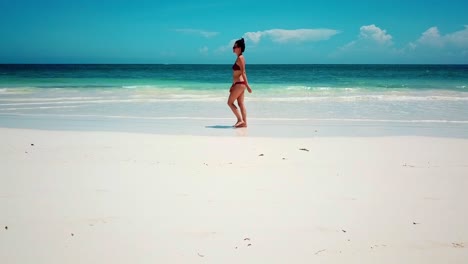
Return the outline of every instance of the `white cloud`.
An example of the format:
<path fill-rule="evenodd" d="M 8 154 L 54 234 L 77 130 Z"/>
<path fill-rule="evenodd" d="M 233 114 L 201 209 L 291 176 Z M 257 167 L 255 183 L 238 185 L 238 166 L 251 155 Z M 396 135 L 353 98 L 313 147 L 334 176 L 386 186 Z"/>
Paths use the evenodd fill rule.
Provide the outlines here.
<path fill-rule="evenodd" d="M 243 35 L 246 40 L 252 42 L 256 44 L 260 42 L 262 38 L 266 37 L 271 39 L 272 41 L 280 43 L 294 42 L 317 41 L 327 40 L 333 36 L 339 33 L 339 31 L 331 29 L 296 29 L 292 30 L 280 29 L 271 29 L 269 30 L 253 32 L 247 32 Z"/>
<path fill-rule="evenodd" d="M 442 47 L 449 45 L 452 45 L 457 47 L 466 48 L 468 47 L 468 25 L 465 25 L 465 29 L 444 35 L 441 35 L 437 27 L 432 27 L 425 31 L 417 41 L 416 43 L 420 45 L 425 45 L 429 46 Z M 415 45 L 417 44 L 412 43 Z"/>
<path fill-rule="evenodd" d="M 359 29 L 359 33 L 355 39 L 340 47 L 334 52 L 329 55 L 330 58 L 337 59 L 343 59 L 354 61 L 365 61 L 368 63 L 379 63 L 383 58 L 390 60 L 401 54 L 401 51 L 395 48 L 392 39 L 394 38 L 385 30 L 380 28 L 374 24 L 361 26 Z"/>
<path fill-rule="evenodd" d="M 418 46 L 414 43 L 412 42 L 411 41 L 408 45 L 409 50 L 415 50 L 417 47 Z M 402 50 L 405 51 L 405 49 Z"/>
<path fill-rule="evenodd" d="M 440 35 L 439 31 L 437 27 L 431 27 L 423 33 L 421 37 L 419 38 L 417 42 L 420 44 L 422 44 L 434 46 L 439 46 L 439 47 L 443 46 L 443 41 Z"/>
<path fill-rule="evenodd" d="M 387 50 L 393 46 L 392 38 L 394 38 L 384 30 L 378 27 L 375 24 L 360 26 L 360 32 L 357 39 L 350 42 L 339 48 L 337 52 L 332 56 L 335 56 L 341 53 L 350 51 L 351 50 L 367 50 L 369 51 L 374 50 L 380 51 Z"/>
<path fill-rule="evenodd" d="M 213 37 L 219 34 L 219 32 L 205 31 L 206 30 L 194 29 L 187 28 L 183 29 L 176 29 L 175 31 L 182 33 L 189 34 L 193 34 L 202 36 L 208 38 Z"/>
<path fill-rule="evenodd" d="M 225 52 L 229 50 L 232 50 L 232 46 L 233 47 L 236 40 L 237 39 L 232 39 L 229 43 L 229 44 L 222 46 L 217 49 L 216 48 L 216 52 Z"/>
<path fill-rule="evenodd" d="M 423 59 L 426 64 L 427 62 L 434 63 L 448 63 L 446 62 L 455 63 L 465 63 L 468 58 L 468 26 L 464 25 L 464 29 L 446 34 L 442 34 L 439 29 L 435 26 L 428 29 L 421 34 L 418 39 L 407 44 L 402 50 L 405 57 L 410 58 L 418 58 Z"/>
<path fill-rule="evenodd" d="M 369 39 L 374 41 L 380 44 L 387 45 L 391 45 L 392 43 L 392 36 L 389 34 L 387 34 L 386 30 L 383 30 L 376 26 L 377 25 L 371 24 L 373 25 L 362 26 L 360 29 L 360 33 L 359 37 L 362 39 Z"/>
<path fill-rule="evenodd" d="M 463 30 L 462 30 L 449 34 L 448 33 L 445 37 L 448 42 L 453 44 L 464 48 L 468 48 L 468 25 L 465 25 Z"/>
<path fill-rule="evenodd" d="M 254 44 L 258 44 L 262 38 L 268 38 L 273 41 L 279 43 L 299 42 L 314 41 L 318 41 L 327 40 L 340 32 L 336 30 L 330 29 L 296 29 L 292 30 L 280 29 L 272 29 L 268 30 L 252 32 L 247 32 L 243 34 L 243 38 L 248 42 L 250 42 Z M 215 51 L 220 52 L 224 52 L 232 49 L 232 47 L 237 39 L 233 39 L 226 45 L 220 47 Z"/>
<path fill-rule="evenodd" d="M 357 41 L 355 40 L 356 41 L 352 41 L 341 47 L 340 48 L 341 51 L 344 51 L 352 48 L 356 45 Z"/>
<path fill-rule="evenodd" d="M 254 43 L 259 43 L 264 33 L 263 31 L 260 31 L 256 32 L 248 32 L 244 33 L 243 37 L 248 40 L 252 41 Z"/>
<path fill-rule="evenodd" d="M 393 37 L 386 30 L 382 29 L 375 25 L 371 24 L 360 27 L 359 35 L 353 40 L 342 46 L 330 55 L 332 59 L 350 62 L 351 61 L 364 61 L 372 63 L 388 62 L 407 63 L 466 63 L 468 54 L 468 25 L 465 25 L 463 29 L 445 34 L 442 34 L 437 27 L 431 27 L 425 31 L 413 41 L 406 44 L 404 43 L 393 43 Z"/>

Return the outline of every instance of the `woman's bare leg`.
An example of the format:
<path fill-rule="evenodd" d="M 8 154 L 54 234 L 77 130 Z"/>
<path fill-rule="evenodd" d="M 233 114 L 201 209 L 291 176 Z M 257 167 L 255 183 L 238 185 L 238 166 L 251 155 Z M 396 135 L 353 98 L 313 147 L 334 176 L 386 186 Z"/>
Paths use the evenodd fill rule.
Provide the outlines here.
<path fill-rule="evenodd" d="M 238 110 L 234 103 L 244 91 L 244 87 L 243 87 L 240 85 L 235 85 L 235 86 L 231 88 L 231 92 L 227 103 L 235 115 L 237 119 L 237 123 L 234 125 L 237 126 L 243 123 L 244 122 L 241 115 Z"/>
<path fill-rule="evenodd" d="M 244 121 L 244 125 L 243 123 L 242 127 L 247 127 L 247 113 L 246 108 L 244 102 L 244 91 L 246 90 L 243 90 L 241 94 L 238 98 L 237 101 L 240 109 L 242 120 Z"/>

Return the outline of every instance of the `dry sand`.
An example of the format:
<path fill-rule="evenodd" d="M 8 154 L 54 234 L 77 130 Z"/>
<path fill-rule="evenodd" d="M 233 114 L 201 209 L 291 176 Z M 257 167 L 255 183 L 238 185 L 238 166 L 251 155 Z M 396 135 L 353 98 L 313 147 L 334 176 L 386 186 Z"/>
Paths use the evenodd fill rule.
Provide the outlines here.
<path fill-rule="evenodd" d="M 332 263 L 468 263 L 468 139 L 417 137 L 345 137 L 277 138 L 178 136 L 105 132 L 78 132 L 2 129 L 0 136 L 0 264 L 25 263 Z"/>

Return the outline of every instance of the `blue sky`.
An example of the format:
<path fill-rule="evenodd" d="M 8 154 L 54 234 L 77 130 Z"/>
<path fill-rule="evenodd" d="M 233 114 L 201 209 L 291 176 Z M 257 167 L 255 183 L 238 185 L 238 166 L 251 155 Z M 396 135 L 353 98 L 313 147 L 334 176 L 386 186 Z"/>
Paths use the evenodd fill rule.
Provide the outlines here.
<path fill-rule="evenodd" d="M 247 45 L 245 56 L 248 63 L 468 63 L 468 0 L 439 1 L 421 0 L 343 1 L 332 0 L 322 1 L 227 1 L 223 0 L 203 1 L 155 0 L 151 1 L 95 0 L 68 1 L 64 0 L 0 0 L 0 63 L 225 63 L 232 63 L 234 56 L 231 49 L 233 40 L 244 36 Z"/>

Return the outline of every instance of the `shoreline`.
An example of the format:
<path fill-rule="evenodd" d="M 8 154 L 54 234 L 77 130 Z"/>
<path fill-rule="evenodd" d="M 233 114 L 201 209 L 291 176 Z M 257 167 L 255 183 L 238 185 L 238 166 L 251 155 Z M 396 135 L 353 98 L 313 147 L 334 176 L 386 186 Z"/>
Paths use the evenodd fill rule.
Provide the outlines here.
<path fill-rule="evenodd" d="M 249 118 L 249 128 L 235 129 L 231 126 L 235 122 L 234 118 L 193 118 L 177 117 L 169 118 L 147 117 L 126 118 L 120 117 L 85 116 L 73 117 L 64 115 L 59 117 L 19 115 L 1 115 L 0 120 L 0 128 L 70 131 L 95 131 L 141 133 L 146 134 L 208 136 L 219 136 L 223 137 L 238 136 L 284 138 L 333 137 L 375 137 L 398 136 L 418 136 L 452 138 L 468 138 L 468 123 L 462 122 L 433 122 L 391 121 L 366 121 L 352 120 L 346 121 L 342 120 L 294 119 L 279 118 L 275 119 L 267 118 Z"/>

